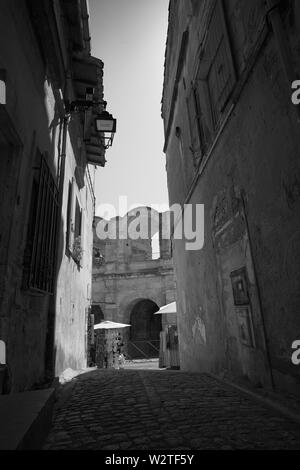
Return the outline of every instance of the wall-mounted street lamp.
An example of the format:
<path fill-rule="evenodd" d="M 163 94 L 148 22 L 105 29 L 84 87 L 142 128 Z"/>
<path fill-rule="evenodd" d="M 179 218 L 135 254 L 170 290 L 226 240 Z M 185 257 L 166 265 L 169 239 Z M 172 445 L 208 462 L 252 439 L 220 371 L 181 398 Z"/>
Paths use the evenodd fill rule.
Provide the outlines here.
<path fill-rule="evenodd" d="M 98 115 L 95 120 L 95 125 L 96 131 L 101 133 L 103 135 L 104 143 L 105 148 L 107 149 L 112 145 L 115 132 L 116 132 L 116 121 L 111 114 L 104 110 L 102 113 L 98 114 Z"/>
<path fill-rule="evenodd" d="M 70 114 L 74 112 L 83 111 L 87 111 L 92 108 L 102 105 L 105 109 L 99 113 L 95 119 L 95 130 L 101 134 L 100 137 L 104 144 L 103 144 L 106 150 L 112 145 L 114 137 L 116 130 L 116 119 L 110 114 L 105 110 L 106 106 L 106 101 L 97 101 L 93 99 L 94 92 L 94 88 L 87 88 L 86 91 L 85 100 L 75 100 L 71 102 L 67 101 L 65 103 L 67 113 Z"/>

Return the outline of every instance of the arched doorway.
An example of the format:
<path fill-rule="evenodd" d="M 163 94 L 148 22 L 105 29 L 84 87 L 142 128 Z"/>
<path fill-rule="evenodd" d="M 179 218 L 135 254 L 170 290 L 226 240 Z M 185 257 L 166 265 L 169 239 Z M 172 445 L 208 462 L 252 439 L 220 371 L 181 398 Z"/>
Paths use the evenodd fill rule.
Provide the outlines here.
<path fill-rule="evenodd" d="M 148 299 L 144 299 L 137 302 L 134 306 L 131 312 L 130 319 L 131 328 L 130 329 L 130 340 L 128 346 L 128 354 L 132 359 L 145 358 L 155 358 L 159 356 L 159 349 L 161 325 L 161 315 L 154 315 L 159 309 L 156 303 Z"/>
<path fill-rule="evenodd" d="M 101 305 L 93 304 L 92 303 L 91 310 L 91 315 L 95 316 L 93 318 L 94 325 L 95 324 L 97 324 L 103 321 L 104 319 L 104 315 L 102 310 L 100 306 Z"/>

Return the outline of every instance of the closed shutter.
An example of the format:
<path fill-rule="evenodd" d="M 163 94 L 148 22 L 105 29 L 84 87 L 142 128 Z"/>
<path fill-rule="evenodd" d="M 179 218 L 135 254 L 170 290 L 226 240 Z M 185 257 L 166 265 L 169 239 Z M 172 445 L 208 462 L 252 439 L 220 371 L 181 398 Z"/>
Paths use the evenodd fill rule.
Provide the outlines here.
<path fill-rule="evenodd" d="M 77 198 L 76 200 L 75 217 L 75 234 L 74 232 L 75 239 L 81 235 L 81 210 Z"/>
<path fill-rule="evenodd" d="M 197 16 L 196 15 L 198 14 L 201 3 L 201 1 L 199 0 L 191 0 L 193 15 Z"/>
<path fill-rule="evenodd" d="M 197 92 L 193 87 L 187 100 L 188 114 L 189 118 L 191 143 L 190 147 L 191 147 L 194 157 L 201 156 L 201 132 L 200 113 L 199 104 L 197 101 Z"/>
<path fill-rule="evenodd" d="M 214 9 L 208 31 L 208 36 L 205 55 L 210 58 L 210 66 L 207 76 L 207 80 L 211 103 L 213 121 L 216 128 L 218 125 L 221 115 L 225 108 L 236 80 L 235 71 L 230 46 L 222 3 L 222 1 L 217 1 Z"/>
<path fill-rule="evenodd" d="M 66 241 L 66 245 L 67 249 L 71 249 L 72 243 L 71 236 L 72 232 L 71 225 L 72 209 L 73 193 L 73 186 L 72 182 L 69 182 L 68 198 L 67 209 L 67 214 Z"/>
<path fill-rule="evenodd" d="M 198 109 L 202 110 L 199 117 L 199 121 L 201 136 L 201 147 L 203 154 L 207 151 L 212 139 L 213 126 L 211 104 L 209 98 L 209 92 L 208 88 L 207 81 L 199 79 L 197 81 L 197 92 L 196 97 L 198 101 Z"/>

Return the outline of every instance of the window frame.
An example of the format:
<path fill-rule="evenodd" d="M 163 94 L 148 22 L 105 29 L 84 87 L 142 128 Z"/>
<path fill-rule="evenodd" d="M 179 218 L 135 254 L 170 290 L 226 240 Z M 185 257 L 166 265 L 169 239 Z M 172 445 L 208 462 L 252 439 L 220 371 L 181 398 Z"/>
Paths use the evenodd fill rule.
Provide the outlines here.
<path fill-rule="evenodd" d="M 37 151 L 37 166 L 34 167 L 34 171 L 31 188 L 31 193 L 26 245 L 23 264 L 24 269 L 23 274 L 23 287 L 30 290 L 47 294 L 54 294 L 56 274 L 55 273 L 57 245 L 57 221 L 59 205 L 58 188 L 55 179 L 52 174 L 48 165 L 45 155 Z"/>
<path fill-rule="evenodd" d="M 190 135 L 191 143 L 190 149 L 193 153 L 194 163 L 197 167 L 211 146 L 214 138 L 220 127 L 228 105 L 237 81 L 237 76 L 235 68 L 234 61 L 224 9 L 223 0 L 215 0 L 212 6 L 204 41 L 199 50 L 199 63 L 195 74 L 195 78 L 191 83 L 189 94 L 186 100 L 189 118 Z M 226 51 L 226 67 L 229 71 L 231 79 L 231 85 L 223 104 L 222 108 L 218 111 L 214 102 L 211 89 L 208 78 L 214 64 L 214 60 L 223 43 Z M 195 139 L 193 135 L 194 130 L 190 117 L 190 109 L 189 102 L 191 94 L 193 94 L 198 109 L 197 113 L 198 127 L 197 131 L 200 144 L 200 151 L 198 152 L 193 150 L 193 142 Z M 220 38 L 215 47 L 215 53 L 212 60 L 210 56 L 210 52 L 213 32 L 219 25 L 221 28 Z"/>
<path fill-rule="evenodd" d="M 75 188 L 75 180 L 73 177 L 69 182 L 68 191 L 68 195 L 66 215 L 66 252 L 67 256 L 72 258 L 76 264 L 80 267 L 83 254 L 83 234 L 84 212 L 82 208 L 78 192 Z M 78 244 L 78 238 L 80 238 L 80 242 Z"/>
<path fill-rule="evenodd" d="M 74 179 L 73 177 L 71 181 L 69 181 L 68 190 L 67 212 L 66 217 L 66 249 L 68 255 L 72 252 L 73 238 L 72 233 L 73 235 L 72 224 L 73 207 L 74 193 Z"/>
<path fill-rule="evenodd" d="M 214 124 L 215 130 L 219 127 L 222 117 L 232 93 L 237 80 L 237 76 L 233 57 L 233 53 L 230 41 L 228 28 L 224 8 L 223 0 L 215 0 L 215 3 L 212 9 L 211 15 L 207 31 L 206 39 L 203 50 L 204 58 L 209 64 L 209 67 L 206 73 L 205 80 L 208 86 L 208 95 L 210 102 L 211 110 L 212 114 L 211 117 Z M 210 86 L 208 78 L 211 71 L 215 64 L 217 58 L 222 46 L 225 48 L 226 60 L 225 61 L 229 76 L 231 79 L 231 86 L 223 103 L 219 111 L 218 119 L 215 119 L 213 107 L 213 100 Z M 219 40 L 214 46 L 214 57 L 209 61 L 207 58 L 212 47 L 211 43 L 213 42 L 212 37 L 219 25 L 221 32 L 219 35 Z M 223 86 L 222 93 L 224 90 Z"/>

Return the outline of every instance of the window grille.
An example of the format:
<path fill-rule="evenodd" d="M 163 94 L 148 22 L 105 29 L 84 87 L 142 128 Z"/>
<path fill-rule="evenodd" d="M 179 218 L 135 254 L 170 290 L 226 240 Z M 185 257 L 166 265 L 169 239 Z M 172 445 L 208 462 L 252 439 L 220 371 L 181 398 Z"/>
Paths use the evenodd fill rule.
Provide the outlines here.
<path fill-rule="evenodd" d="M 40 154 L 40 165 L 36 170 L 33 181 L 27 243 L 25 254 L 25 272 L 27 280 L 27 287 L 36 290 L 48 293 L 53 293 L 54 289 L 56 244 L 56 234 L 58 207 L 58 190 L 52 175 L 44 157 Z"/>

